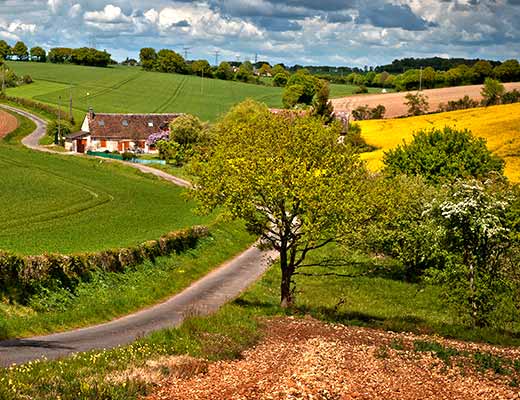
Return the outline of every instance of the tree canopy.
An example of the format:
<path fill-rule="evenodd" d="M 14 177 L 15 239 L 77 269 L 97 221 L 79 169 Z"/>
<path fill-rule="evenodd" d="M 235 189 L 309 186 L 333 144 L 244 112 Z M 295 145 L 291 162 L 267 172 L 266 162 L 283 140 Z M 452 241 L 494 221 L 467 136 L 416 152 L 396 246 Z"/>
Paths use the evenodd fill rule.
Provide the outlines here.
<path fill-rule="evenodd" d="M 196 164 L 194 170 L 199 179 L 193 196 L 198 199 L 203 210 L 210 211 L 217 207 L 223 207 L 232 217 L 244 219 L 251 231 L 261 235 L 264 240 L 279 252 L 282 275 L 281 284 L 281 304 L 288 307 L 293 301 L 293 286 L 292 277 L 298 268 L 303 268 L 307 253 L 334 241 L 341 230 L 349 230 L 361 215 L 362 202 L 360 198 L 368 174 L 352 147 L 338 143 L 341 128 L 338 121 L 325 127 L 320 119 L 308 116 L 298 116 L 293 113 L 272 114 L 265 105 L 248 100 L 236 106 L 217 124 L 215 135 L 218 139 L 212 149 L 207 162 Z"/>
<path fill-rule="evenodd" d="M 12 54 L 17 57 L 18 60 L 24 61 L 28 60 L 29 54 L 28 49 L 24 42 L 20 41 L 18 41 L 13 47 L 11 50 L 11 54 Z"/>
<path fill-rule="evenodd" d="M 453 180 L 459 178 L 482 178 L 493 172 L 503 173 L 504 161 L 497 156 L 493 155 L 487 147 L 484 139 L 475 137 L 467 130 L 458 130 L 448 127 L 443 129 L 434 129 L 427 131 L 423 130 L 416 133 L 409 144 L 404 143 L 396 148 L 385 153 L 383 160 L 385 165 L 385 171 L 391 175 L 405 174 L 410 175 L 420 175 L 428 181 L 434 183 L 439 183 L 445 180 Z"/>

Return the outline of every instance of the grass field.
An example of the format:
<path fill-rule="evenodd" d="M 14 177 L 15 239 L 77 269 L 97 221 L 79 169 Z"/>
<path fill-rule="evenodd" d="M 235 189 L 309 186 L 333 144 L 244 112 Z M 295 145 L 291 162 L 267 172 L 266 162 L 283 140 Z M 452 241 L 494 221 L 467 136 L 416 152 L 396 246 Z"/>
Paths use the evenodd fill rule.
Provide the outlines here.
<path fill-rule="evenodd" d="M 513 182 L 520 182 L 520 103 L 515 104 L 465 110 L 398 119 L 361 121 L 362 135 L 369 145 L 377 147 L 376 151 L 363 154 L 363 158 L 367 160 L 370 168 L 376 170 L 382 167 L 382 159 L 384 151 L 394 148 L 404 141 L 410 141 L 414 132 L 422 129 L 441 128 L 445 126 L 451 126 L 460 129 L 469 129 L 476 136 L 486 138 L 488 148 L 496 154 L 505 159 L 506 163 L 505 173 Z"/>
<path fill-rule="evenodd" d="M 210 79 L 204 79 L 194 76 L 148 72 L 136 67 L 128 67 L 100 68 L 46 63 L 16 62 L 8 62 L 18 75 L 30 74 L 35 83 L 7 90 L 9 95 L 34 99 L 43 102 L 56 104 L 60 102 L 66 109 L 72 91 L 73 107 L 79 111 L 87 112 L 89 105 L 100 112 L 184 112 L 196 115 L 204 120 L 213 121 L 233 105 L 247 98 L 251 98 L 265 103 L 270 107 L 281 108 L 282 88 Z M 352 95 L 358 86 L 331 84 L 331 97 L 342 97 Z M 369 88 L 369 93 L 379 93 L 381 89 Z"/>
<path fill-rule="evenodd" d="M 264 102 L 272 107 L 281 107 L 281 89 L 273 87 L 231 82 L 214 79 L 204 79 L 194 76 L 146 72 L 138 68 L 127 67 L 101 68 L 67 65 L 12 62 L 8 64 L 20 75 L 29 74 L 36 82 L 32 84 L 8 90 L 9 95 L 25 97 L 52 104 L 58 104 L 61 95 L 63 105 L 67 104 L 72 89 L 73 107 L 82 111 L 87 111 L 89 106 L 100 112 L 185 112 L 194 114 L 205 120 L 214 120 L 233 105 L 249 97 Z"/>
<path fill-rule="evenodd" d="M 197 217 L 192 211 L 195 204 L 184 199 L 184 190 L 123 165 L 93 159 L 45 154 L 27 150 L 16 144 L 6 144 L 18 135 L 16 131 L 0 143 L 0 179 L 2 183 L 0 194 L 0 249 L 13 251 L 22 254 L 38 254 L 44 252 L 84 252 L 124 246 L 160 237 L 164 233 L 197 224 L 209 223 L 210 217 Z M 24 117 L 18 117 L 22 123 L 17 132 L 23 135 L 29 133 L 34 127 Z"/>

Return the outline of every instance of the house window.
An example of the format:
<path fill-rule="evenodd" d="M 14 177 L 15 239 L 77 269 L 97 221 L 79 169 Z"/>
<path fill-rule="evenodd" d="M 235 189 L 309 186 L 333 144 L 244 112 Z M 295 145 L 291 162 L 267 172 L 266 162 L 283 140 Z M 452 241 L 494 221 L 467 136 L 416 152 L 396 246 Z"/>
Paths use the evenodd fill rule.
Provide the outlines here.
<path fill-rule="evenodd" d="M 123 120 L 122 123 L 123 126 L 127 127 L 129 125 L 128 120 Z"/>
<path fill-rule="evenodd" d="M 148 123 L 148 127 L 153 127 L 154 126 L 153 121 L 149 121 Z"/>
<path fill-rule="evenodd" d="M 105 122 L 104 120 L 100 120 L 99 122 L 98 120 L 98 125 L 101 127 L 105 126 Z"/>
<path fill-rule="evenodd" d="M 105 148 L 106 148 L 107 143 L 105 139 L 101 139 L 100 143 L 100 147 Z"/>

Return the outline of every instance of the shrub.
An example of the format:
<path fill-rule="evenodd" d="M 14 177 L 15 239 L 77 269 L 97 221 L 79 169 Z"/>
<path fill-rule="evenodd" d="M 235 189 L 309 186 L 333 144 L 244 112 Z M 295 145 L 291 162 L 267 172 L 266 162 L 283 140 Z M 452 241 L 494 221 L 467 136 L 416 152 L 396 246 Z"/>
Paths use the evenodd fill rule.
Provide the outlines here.
<path fill-rule="evenodd" d="M 400 145 L 396 148 L 385 153 L 383 159 L 385 166 L 385 171 L 391 175 L 407 174 L 412 176 L 419 175 L 431 183 L 439 183 L 445 180 L 451 181 L 460 178 L 480 178 L 488 176 L 491 172 L 503 173 L 504 161 L 497 156 L 493 155 L 487 147 L 484 139 L 474 137 L 469 130 L 460 131 L 446 126 L 443 130 L 435 128 L 429 131 L 420 131 L 415 134 L 412 141 L 408 144 Z"/>
<path fill-rule="evenodd" d="M 197 117 L 189 114 L 185 114 L 178 117 L 170 123 L 170 139 L 176 142 L 182 146 L 186 146 L 205 142 L 208 138 L 207 130 L 207 126 Z"/>
<path fill-rule="evenodd" d="M 368 88 L 364 85 L 360 85 L 354 90 L 354 94 L 364 94 L 368 93 Z"/>
<path fill-rule="evenodd" d="M 29 84 L 33 83 L 32 77 L 30 75 L 26 75 L 22 77 L 24 84 Z"/>
<path fill-rule="evenodd" d="M 520 102 L 520 92 L 516 89 L 513 90 L 508 92 L 507 92 L 502 95 L 501 102 L 503 104 L 510 104 Z"/>
<path fill-rule="evenodd" d="M 67 115 L 63 110 L 59 111 L 57 107 L 50 105 L 38 102 L 31 99 L 26 98 L 22 98 L 11 96 L 6 96 L 5 99 L 11 102 L 30 108 L 36 109 L 52 115 L 57 118 L 59 114 L 64 120 Z M 72 117 L 70 121 L 73 121 Z"/>
<path fill-rule="evenodd" d="M 58 130 L 58 122 L 54 120 L 50 122 L 49 122 L 47 126 L 46 135 L 54 139 L 59 136 L 59 141 L 61 142 L 63 141 L 65 136 L 69 135 L 72 131 L 72 127 L 70 123 L 69 123 L 65 120 L 60 121 L 59 128 L 59 133 Z"/>
<path fill-rule="evenodd" d="M 484 86 L 481 91 L 481 94 L 483 98 L 482 105 L 487 106 L 495 105 L 500 104 L 501 98 L 505 91 L 505 86 L 497 80 L 490 78 L 486 78 L 485 81 Z"/>
<path fill-rule="evenodd" d="M 385 113 L 386 113 L 386 109 L 383 105 L 379 105 L 371 109 L 368 105 L 364 105 L 359 107 L 352 111 L 352 115 L 355 120 L 360 120 L 379 119 L 383 118 Z"/>
<path fill-rule="evenodd" d="M 46 254 L 35 256 L 22 256 L 0 251 L 0 291 L 11 300 L 26 304 L 32 296 L 43 288 L 58 288 L 73 290 L 80 281 L 87 279 L 95 271 L 100 270 L 108 272 L 122 272 L 147 260 L 153 261 L 158 257 L 182 252 L 195 246 L 200 238 L 208 236 L 209 232 L 205 226 L 196 226 L 189 229 L 169 233 L 156 240 L 148 241 L 133 247 L 106 250 L 99 252 L 68 255 L 56 254 Z"/>
<path fill-rule="evenodd" d="M 134 153 L 125 151 L 126 152 L 123 152 L 121 156 L 122 156 L 123 161 L 130 161 L 134 159 L 135 158 L 135 154 Z"/>
<path fill-rule="evenodd" d="M 477 101 L 472 99 L 467 95 L 462 98 L 458 100 L 450 101 L 446 104 L 440 103 L 438 112 L 445 112 L 475 108 L 481 104 Z"/>
<path fill-rule="evenodd" d="M 408 107 L 408 114 L 412 116 L 416 116 L 426 114 L 429 109 L 428 96 L 418 92 L 414 94 L 409 92 L 405 97 L 406 100 L 404 104 Z"/>

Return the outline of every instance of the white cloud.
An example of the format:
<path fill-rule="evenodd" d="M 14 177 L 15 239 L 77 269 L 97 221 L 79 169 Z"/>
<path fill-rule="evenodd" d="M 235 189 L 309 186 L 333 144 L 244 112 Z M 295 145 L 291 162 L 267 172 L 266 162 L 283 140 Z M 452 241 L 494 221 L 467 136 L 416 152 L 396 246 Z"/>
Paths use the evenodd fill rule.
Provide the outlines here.
<path fill-rule="evenodd" d="M 121 8 L 111 4 L 107 4 L 102 11 L 95 11 L 85 12 L 84 16 L 84 20 L 89 23 L 97 24 L 110 23 L 110 24 L 126 22 L 130 22 L 130 18 L 123 13 Z"/>
<path fill-rule="evenodd" d="M 71 18 L 75 18 L 81 14 L 82 8 L 81 4 L 77 3 L 70 8 L 69 13 L 68 13 Z"/>

